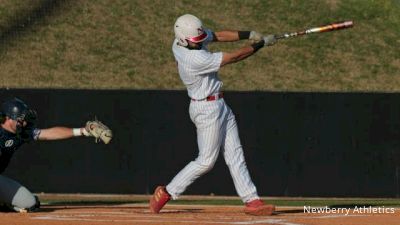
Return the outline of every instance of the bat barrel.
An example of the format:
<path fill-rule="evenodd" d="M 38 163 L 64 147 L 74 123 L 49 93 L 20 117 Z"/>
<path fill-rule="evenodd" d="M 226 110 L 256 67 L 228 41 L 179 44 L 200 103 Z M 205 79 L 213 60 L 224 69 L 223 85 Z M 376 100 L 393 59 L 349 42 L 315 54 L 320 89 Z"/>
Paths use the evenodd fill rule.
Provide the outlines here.
<path fill-rule="evenodd" d="M 316 33 L 327 32 L 336 30 L 349 28 L 353 27 L 353 21 L 346 21 L 342 22 L 334 23 L 328 25 L 317 27 L 312 28 L 305 30 L 297 32 L 280 34 L 276 35 L 275 36 L 276 39 L 281 39 L 293 37 L 307 34 Z"/>
<path fill-rule="evenodd" d="M 353 27 L 353 21 L 347 21 L 343 22 L 344 26 L 347 27 Z"/>
<path fill-rule="evenodd" d="M 353 27 L 353 21 L 346 21 L 339 23 L 335 23 L 330 26 L 334 27 L 331 29 L 333 30 L 348 28 Z"/>
<path fill-rule="evenodd" d="M 324 26 L 313 28 L 310 29 L 305 32 L 307 33 L 312 33 L 325 32 L 337 30 L 342 29 L 349 28 L 353 26 L 353 21 L 347 21 L 343 22 L 335 23 Z"/>

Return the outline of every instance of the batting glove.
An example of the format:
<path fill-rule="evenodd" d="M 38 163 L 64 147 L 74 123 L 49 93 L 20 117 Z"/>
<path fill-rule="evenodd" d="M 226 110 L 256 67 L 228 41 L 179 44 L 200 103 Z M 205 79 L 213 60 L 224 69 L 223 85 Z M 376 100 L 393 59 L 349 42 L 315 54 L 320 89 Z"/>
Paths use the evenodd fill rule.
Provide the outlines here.
<path fill-rule="evenodd" d="M 251 31 L 249 36 L 249 40 L 253 42 L 254 43 L 258 42 L 262 40 L 263 40 L 263 36 L 262 34 L 255 31 Z"/>
<path fill-rule="evenodd" d="M 263 39 L 265 43 L 264 42 L 264 46 L 271 46 L 275 44 L 277 40 L 274 35 L 266 35 L 268 36 L 264 36 Z"/>

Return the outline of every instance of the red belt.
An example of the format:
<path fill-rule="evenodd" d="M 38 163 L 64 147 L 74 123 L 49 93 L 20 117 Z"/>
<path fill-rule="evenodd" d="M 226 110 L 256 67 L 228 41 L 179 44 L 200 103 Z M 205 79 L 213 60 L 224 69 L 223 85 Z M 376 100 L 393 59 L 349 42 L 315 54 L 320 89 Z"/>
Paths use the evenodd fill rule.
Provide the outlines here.
<path fill-rule="evenodd" d="M 212 101 L 217 100 L 223 98 L 223 94 L 221 91 L 220 93 L 213 95 L 211 95 L 203 99 L 198 100 L 194 99 L 190 99 L 193 101 Z"/>

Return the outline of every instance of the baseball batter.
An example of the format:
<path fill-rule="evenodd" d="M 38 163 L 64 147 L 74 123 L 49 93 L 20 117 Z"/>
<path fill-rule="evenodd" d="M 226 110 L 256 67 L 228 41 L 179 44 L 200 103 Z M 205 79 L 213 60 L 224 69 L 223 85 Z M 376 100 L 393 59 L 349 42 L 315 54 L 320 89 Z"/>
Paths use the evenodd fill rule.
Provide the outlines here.
<path fill-rule="evenodd" d="M 37 128 L 35 124 L 36 118 L 36 112 L 28 107 L 22 100 L 15 98 L 6 101 L 1 105 L 0 120 L 1 125 L 0 130 L 0 174 L 6 169 L 14 153 L 24 144 L 32 141 L 41 140 L 50 140 L 65 139 L 77 136 L 92 136 L 107 143 L 111 140 L 112 136 L 111 130 L 99 121 L 88 121 L 85 127 L 78 128 L 56 127 L 41 129 Z M 14 180 L 4 176 L 0 175 L 0 204 L 12 210 L 19 212 L 29 212 L 37 209 L 41 206 L 38 198 L 32 194 L 29 190 Z"/>
<path fill-rule="evenodd" d="M 192 15 L 187 14 L 178 18 L 174 26 L 175 38 L 172 46 L 172 50 L 176 60 L 180 77 L 186 87 L 191 100 L 189 110 L 190 117 L 197 129 L 197 137 L 199 152 L 198 157 L 179 172 L 167 186 L 158 186 L 150 200 L 150 211 L 157 214 L 170 199 L 176 199 L 199 177 L 212 169 L 222 148 L 226 164 L 229 168 L 237 193 L 245 204 L 244 212 L 253 215 L 271 215 L 276 208 L 272 205 L 265 205 L 258 195 L 256 188 L 251 179 L 246 165 L 242 148 L 239 137 L 237 124 L 233 112 L 225 102 L 221 90 L 223 84 L 218 75 L 218 70 L 224 66 L 244 59 L 252 55 L 262 47 L 272 45 L 276 42 L 275 37 L 271 35 L 265 37 L 254 31 L 226 31 L 214 32 L 208 29 L 204 29 L 200 20 Z M 207 50 L 207 45 L 211 42 L 228 42 L 237 41 L 250 38 L 255 43 L 232 52 L 219 52 L 213 53 Z"/>

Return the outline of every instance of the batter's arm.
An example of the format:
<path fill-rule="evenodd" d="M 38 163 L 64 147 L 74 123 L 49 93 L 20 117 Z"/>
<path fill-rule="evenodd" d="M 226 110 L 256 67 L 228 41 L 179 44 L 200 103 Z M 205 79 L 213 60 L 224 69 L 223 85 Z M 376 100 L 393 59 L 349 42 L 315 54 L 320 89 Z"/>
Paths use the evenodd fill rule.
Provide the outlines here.
<path fill-rule="evenodd" d="M 239 32 L 237 31 L 220 31 L 218 32 L 214 32 L 213 34 L 214 36 L 213 41 L 224 42 L 231 42 L 240 40 L 239 37 Z"/>
<path fill-rule="evenodd" d="M 252 55 L 265 45 L 265 41 L 263 40 L 261 41 L 256 43 L 249 46 L 243 47 L 235 51 L 231 52 L 223 52 L 222 60 L 221 63 L 221 67 L 231 63 L 234 63 L 243 60 Z"/>
<path fill-rule="evenodd" d="M 251 40 L 253 43 L 261 41 L 263 39 L 263 35 L 255 31 L 233 31 L 225 30 L 227 31 L 223 31 L 215 32 L 213 34 L 213 41 L 222 42 L 230 42 L 242 40 Z"/>

